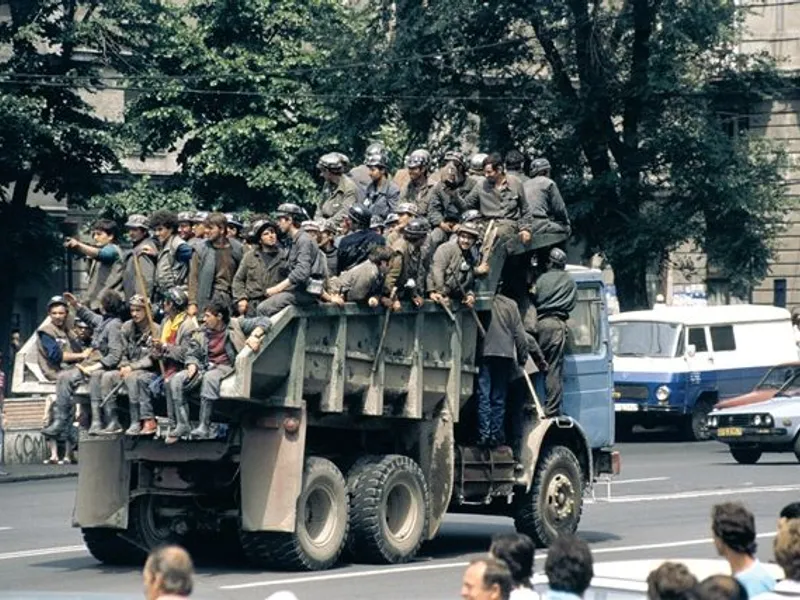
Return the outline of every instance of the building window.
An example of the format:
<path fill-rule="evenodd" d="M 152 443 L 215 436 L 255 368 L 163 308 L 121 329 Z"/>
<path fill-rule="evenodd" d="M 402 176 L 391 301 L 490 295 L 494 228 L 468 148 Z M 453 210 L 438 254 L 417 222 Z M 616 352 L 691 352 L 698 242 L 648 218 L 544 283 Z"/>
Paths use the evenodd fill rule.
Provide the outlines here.
<path fill-rule="evenodd" d="M 787 300 L 787 279 L 775 279 L 773 282 L 773 305 L 777 307 L 786 308 Z"/>

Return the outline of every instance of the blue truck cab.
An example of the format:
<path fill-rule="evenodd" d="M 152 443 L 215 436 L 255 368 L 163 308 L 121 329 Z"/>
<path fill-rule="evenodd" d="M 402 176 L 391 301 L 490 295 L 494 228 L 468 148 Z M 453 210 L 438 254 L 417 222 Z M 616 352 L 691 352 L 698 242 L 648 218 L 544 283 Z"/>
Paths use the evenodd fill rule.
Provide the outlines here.
<path fill-rule="evenodd" d="M 614 393 L 617 433 L 628 432 L 636 423 L 647 426 L 679 421 L 688 439 L 709 439 L 706 416 L 717 402 L 750 391 L 773 365 L 797 360 L 798 354 L 789 312 L 782 308 L 752 305 L 673 307 L 623 313 L 610 317 L 611 346 L 614 356 Z"/>

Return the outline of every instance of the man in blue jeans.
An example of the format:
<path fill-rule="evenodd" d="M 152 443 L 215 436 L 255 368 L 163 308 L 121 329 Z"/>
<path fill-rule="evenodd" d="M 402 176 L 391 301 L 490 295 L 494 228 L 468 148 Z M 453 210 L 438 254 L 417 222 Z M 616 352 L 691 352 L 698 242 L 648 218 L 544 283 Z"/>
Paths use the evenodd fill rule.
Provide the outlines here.
<path fill-rule="evenodd" d="M 494 299 L 490 321 L 487 327 L 478 371 L 478 445 L 485 448 L 494 448 L 506 444 L 504 426 L 506 398 L 510 382 L 517 370 L 517 365 L 524 366 L 529 354 L 529 346 L 516 302 L 498 292 Z"/>

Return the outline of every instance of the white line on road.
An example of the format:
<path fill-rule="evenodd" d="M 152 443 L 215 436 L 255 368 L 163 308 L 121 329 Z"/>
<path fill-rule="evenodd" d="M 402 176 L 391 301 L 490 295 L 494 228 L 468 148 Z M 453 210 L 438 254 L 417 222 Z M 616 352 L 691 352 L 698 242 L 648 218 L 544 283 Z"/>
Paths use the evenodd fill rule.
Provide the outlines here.
<path fill-rule="evenodd" d="M 599 498 L 596 500 L 586 499 L 585 504 L 603 504 L 649 502 L 658 501 L 690 499 L 719 496 L 761 493 L 770 493 L 791 492 L 800 491 L 800 485 L 786 485 L 784 486 L 771 486 L 749 487 L 730 488 L 709 490 L 701 490 L 664 494 L 642 495 L 633 495 L 613 497 L 609 499 Z"/>
<path fill-rule="evenodd" d="M 611 480 L 611 484 L 623 484 L 642 483 L 649 482 L 666 481 L 670 479 L 670 477 L 651 477 L 649 478 L 645 478 L 622 480 Z M 605 483 L 604 481 L 600 483 Z"/>
<path fill-rule="evenodd" d="M 6 531 L 11 530 L 14 528 L 7 526 L 2 526 L 4 527 L 0 527 L 0 531 Z"/>
<path fill-rule="evenodd" d="M 0 561 L 40 556 L 63 554 L 78 553 L 78 552 L 85 553 L 87 549 L 82 545 L 76 545 L 72 546 L 68 546 L 44 548 L 19 551 L 14 552 L 0 553 Z"/>
<path fill-rule="evenodd" d="M 219 590 L 235 590 L 283 585 L 293 585 L 318 582 L 390 575 L 414 572 L 460 568 L 466 567 L 469 563 L 468 561 L 457 561 L 459 562 L 416 565 L 342 573 L 324 574 L 301 577 L 278 579 L 220 586 Z M 623 546 L 595 549 L 591 550 L 593 555 L 661 549 L 708 544 L 713 543 L 711 538 L 697 539 L 651 544 Z M 758 538 L 770 537 L 775 535 L 775 531 L 757 534 Z M 537 554 L 535 558 L 543 558 L 546 554 Z"/>

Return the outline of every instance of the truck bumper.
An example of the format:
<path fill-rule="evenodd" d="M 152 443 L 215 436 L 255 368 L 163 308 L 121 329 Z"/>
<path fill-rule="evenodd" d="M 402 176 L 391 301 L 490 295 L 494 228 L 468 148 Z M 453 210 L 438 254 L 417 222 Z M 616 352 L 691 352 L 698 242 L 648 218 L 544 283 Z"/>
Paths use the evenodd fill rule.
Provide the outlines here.
<path fill-rule="evenodd" d="M 599 449 L 594 449 L 592 454 L 594 459 L 594 472 L 595 476 L 600 474 L 617 475 L 621 473 L 621 463 L 622 461 L 620 452 L 607 448 L 601 448 Z"/>

